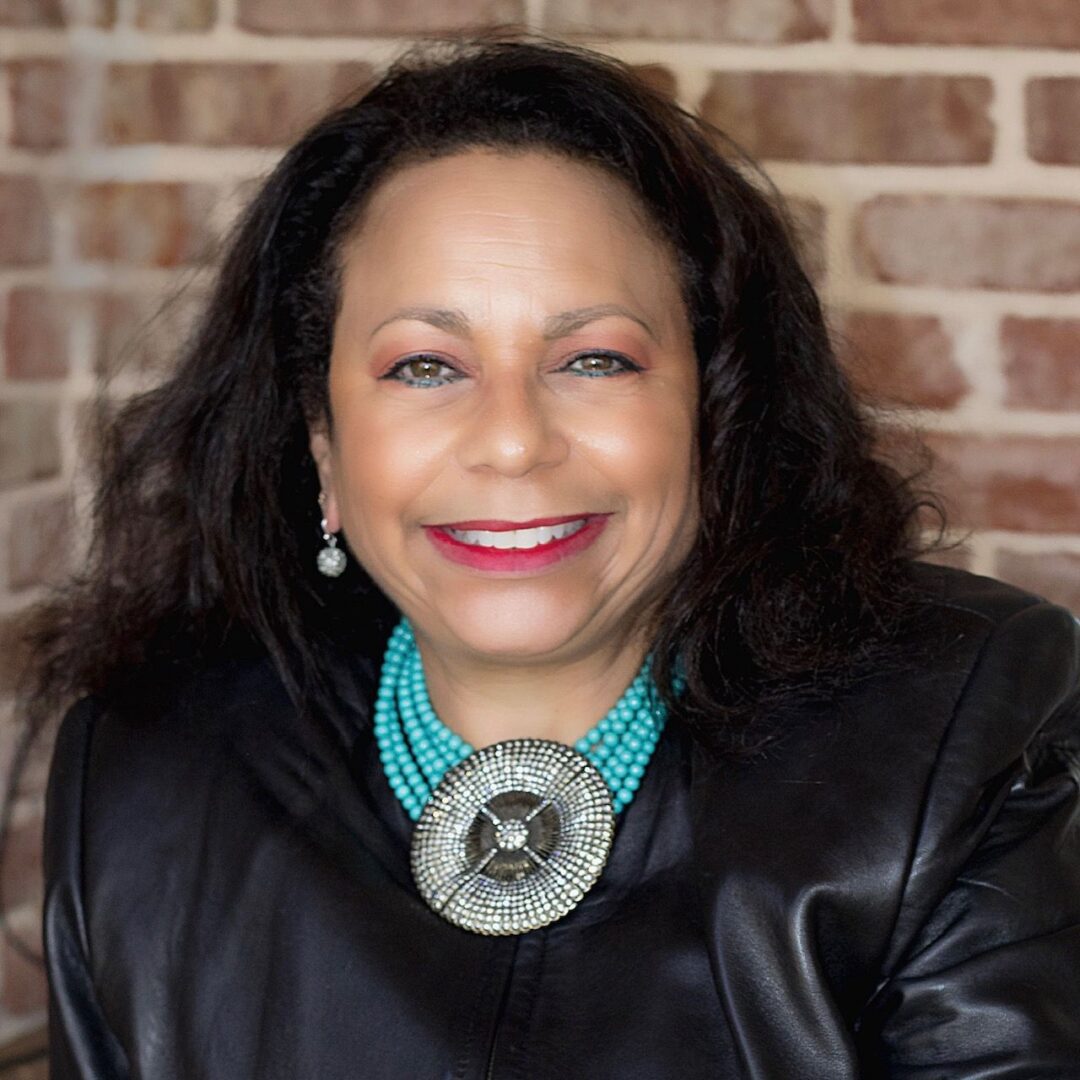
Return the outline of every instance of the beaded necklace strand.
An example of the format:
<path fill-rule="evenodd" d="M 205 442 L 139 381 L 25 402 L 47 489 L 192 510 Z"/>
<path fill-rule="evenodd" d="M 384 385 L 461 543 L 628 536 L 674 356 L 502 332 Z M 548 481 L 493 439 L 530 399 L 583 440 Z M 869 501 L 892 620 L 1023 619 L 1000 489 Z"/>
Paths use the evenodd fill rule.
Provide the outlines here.
<path fill-rule="evenodd" d="M 428 698 L 420 653 L 409 621 L 403 616 L 390 636 L 384 656 L 375 703 L 374 732 L 387 781 L 413 822 L 418 820 L 426 802 L 447 771 L 474 752 L 473 747 L 440 721 Z M 586 756 L 600 772 L 611 790 L 616 815 L 632 800 L 666 723 L 667 712 L 651 680 L 651 656 L 647 656 L 637 676 L 607 715 L 574 744 L 574 749 Z M 675 677 L 675 690 L 680 694 L 685 685 L 681 677 Z"/>

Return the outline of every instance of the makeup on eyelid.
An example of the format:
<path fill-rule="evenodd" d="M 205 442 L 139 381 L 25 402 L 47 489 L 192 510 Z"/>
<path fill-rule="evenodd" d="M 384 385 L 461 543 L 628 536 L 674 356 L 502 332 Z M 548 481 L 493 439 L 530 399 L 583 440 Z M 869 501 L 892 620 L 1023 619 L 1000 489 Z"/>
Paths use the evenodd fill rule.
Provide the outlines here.
<path fill-rule="evenodd" d="M 432 381 L 442 380 L 442 386 L 469 377 L 449 361 L 432 353 L 418 353 L 396 360 L 378 379 L 392 382 L 397 382 L 407 386 L 428 384 Z M 565 372 L 583 378 L 611 378 L 642 371 L 643 367 L 624 355 L 610 350 L 592 349 L 570 356 L 553 373 Z M 409 379 L 409 365 L 414 362 L 423 362 L 443 367 L 447 373 L 440 374 L 414 375 Z M 594 358 L 608 360 L 611 364 L 598 368 L 572 368 L 572 364 Z"/>
<path fill-rule="evenodd" d="M 586 328 L 579 328 L 553 342 L 534 343 L 523 337 L 520 350 L 533 352 L 540 362 L 549 362 L 556 369 L 576 358 L 589 354 L 617 355 L 644 371 L 649 365 L 656 346 L 643 329 L 607 326 L 600 329 L 595 323 Z M 468 368 L 470 349 L 468 340 L 430 326 L 414 322 L 407 330 L 400 323 L 391 325 L 372 337 L 382 337 L 370 355 L 370 369 L 379 377 L 389 372 L 399 360 L 421 356 L 433 356 L 453 366 Z M 609 322 L 618 317 L 607 316 L 603 321 Z"/>

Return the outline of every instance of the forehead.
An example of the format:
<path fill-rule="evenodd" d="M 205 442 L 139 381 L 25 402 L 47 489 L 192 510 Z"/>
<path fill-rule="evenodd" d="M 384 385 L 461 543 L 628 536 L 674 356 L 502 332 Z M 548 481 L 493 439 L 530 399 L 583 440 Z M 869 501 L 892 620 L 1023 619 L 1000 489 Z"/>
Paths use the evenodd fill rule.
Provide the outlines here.
<path fill-rule="evenodd" d="M 542 150 L 509 152 L 486 149 L 472 149 L 398 168 L 376 186 L 343 249 L 344 264 L 370 256 L 384 262 L 401 249 L 421 245 L 432 257 L 501 258 L 525 268 L 533 262 L 539 268 L 563 261 L 609 266 L 619 260 L 650 264 L 651 269 L 668 275 L 675 264 L 655 225 L 632 190 L 605 169 Z"/>

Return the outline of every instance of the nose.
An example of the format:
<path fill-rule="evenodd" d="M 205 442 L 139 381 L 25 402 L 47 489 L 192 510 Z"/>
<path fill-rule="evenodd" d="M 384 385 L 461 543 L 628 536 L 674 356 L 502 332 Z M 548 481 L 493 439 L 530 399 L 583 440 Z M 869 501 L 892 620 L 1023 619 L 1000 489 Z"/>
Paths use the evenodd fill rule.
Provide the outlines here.
<path fill-rule="evenodd" d="M 556 465 L 566 457 L 570 445 L 558 415 L 558 402 L 547 388 L 529 372 L 505 370 L 478 382 L 471 396 L 470 409 L 458 443 L 458 461 L 468 470 L 487 470 L 510 477 L 523 476 L 535 469 Z"/>

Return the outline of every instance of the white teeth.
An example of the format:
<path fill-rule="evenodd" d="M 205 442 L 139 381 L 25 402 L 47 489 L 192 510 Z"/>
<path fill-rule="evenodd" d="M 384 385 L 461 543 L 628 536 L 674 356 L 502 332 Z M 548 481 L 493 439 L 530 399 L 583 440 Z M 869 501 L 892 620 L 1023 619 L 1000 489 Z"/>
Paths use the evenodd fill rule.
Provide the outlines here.
<path fill-rule="evenodd" d="M 502 549 L 530 549 L 557 539 L 562 539 L 579 531 L 587 524 L 587 518 L 557 525 L 507 531 L 457 530 L 448 527 L 444 530 L 457 540 L 467 544 Z"/>

